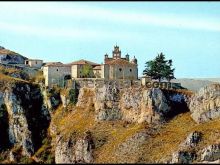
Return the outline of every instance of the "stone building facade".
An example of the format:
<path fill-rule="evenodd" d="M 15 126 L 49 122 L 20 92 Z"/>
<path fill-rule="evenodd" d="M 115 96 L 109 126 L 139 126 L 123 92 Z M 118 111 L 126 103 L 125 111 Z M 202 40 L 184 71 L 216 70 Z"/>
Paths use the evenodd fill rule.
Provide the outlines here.
<path fill-rule="evenodd" d="M 66 78 L 69 77 L 73 79 L 90 78 L 102 79 L 107 80 L 136 80 L 138 79 L 138 75 L 137 60 L 135 57 L 130 61 L 129 60 L 129 56 L 127 53 L 124 58 L 122 57 L 121 56 L 121 51 L 117 45 L 113 47 L 115 48 L 112 52 L 112 57 L 108 57 L 106 53 L 104 60 L 104 64 L 99 64 L 89 61 L 81 59 L 82 60 L 72 62 L 72 63 L 67 64 L 57 63 L 51 63 L 44 66 L 43 69 L 45 80 L 45 86 L 49 86 L 53 84 L 57 84 L 60 86 L 64 86 Z M 82 70 L 85 65 L 89 65 L 92 69 L 91 68 L 91 73 L 86 77 L 82 74 Z"/>
<path fill-rule="evenodd" d="M 27 59 L 29 60 L 25 60 L 25 65 L 30 67 L 37 68 L 41 68 L 43 64 L 43 60 L 35 59 Z"/>
<path fill-rule="evenodd" d="M 54 85 L 65 86 L 65 83 L 66 79 L 71 78 L 71 65 L 66 65 L 59 62 L 54 62 L 56 63 L 50 63 L 46 64 L 43 68 L 43 72 L 45 80 L 45 86 L 50 86 Z"/>
<path fill-rule="evenodd" d="M 97 75 L 99 72 L 100 64 L 95 63 L 93 62 L 81 59 L 81 60 L 70 63 L 69 65 L 71 65 L 71 74 L 72 78 L 85 78 L 82 72 L 83 67 L 86 65 L 88 65 L 92 67 L 92 69 L 90 73 L 89 72 L 89 77 L 93 78 L 97 77 Z"/>
<path fill-rule="evenodd" d="M 117 45 L 115 47 L 114 45 L 114 50 L 112 52 L 112 57 L 110 58 L 109 59 L 108 54 L 105 54 L 104 64 L 101 67 L 101 78 L 113 80 L 111 79 L 123 79 L 134 80 L 138 79 L 138 75 L 137 60 L 135 57 L 130 61 L 129 60 L 129 56 L 127 53 L 123 59 L 121 56 L 121 51 Z"/>

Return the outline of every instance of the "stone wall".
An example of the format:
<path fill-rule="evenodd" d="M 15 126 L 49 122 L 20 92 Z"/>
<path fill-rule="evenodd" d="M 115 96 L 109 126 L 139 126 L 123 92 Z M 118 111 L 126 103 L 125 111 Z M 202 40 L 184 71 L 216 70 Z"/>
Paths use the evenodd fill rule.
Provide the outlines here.
<path fill-rule="evenodd" d="M 109 78 L 112 79 L 128 79 L 133 80 L 137 79 L 137 67 L 135 66 L 125 66 L 115 65 L 111 65 L 110 68 Z"/>
<path fill-rule="evenodd" d="M 116 80 L 108 80 L 101 78 L 79 78 L 71 80 L 76 83 L 71 83 L 69 80 L 68 84 L 72 84 L 71 86 L 79 89 L 84 87 L 89 88 L 101 88 L 105 85 L 114 85 L 119 89 L 124 89 L 132 87 L 134 88 L 138 88 L 142 86 L 146 86 L 148 88 L 155 88 L 168 89 L 172 89 L 175 85 L 176 83 L 160 82 L 162 83 L 157 82 L 156 81 L 154 85 L 154 81 L 151 85 L 148 85 L 152 82 L 150 82 L 147 84 L 143 85 L 141 81 L 142 80 L 124 80 L 120 79 Z M 179 84 L 179 83 L 176 84 L 180 85 Z"/>
<path fill-rule="evenodd" d="M 41 60 L 25 60 L 25 65 L 36 68 L 41 68 L 43 63 L 43 61 Z"/>
<path fill-rule="evenodd" d="M 76 82 L 76 86 L 74 87 L 77 87 L 79 89 L 84 87 L 89 88 L 101 88 L 105 85 L 110 85 L 114 84 L 116 87 L 120 89 L 125 88 L 132 87 L 130 86 L 135 85 L 140 86 L 141 84 L 141 82 L 137 80 L 138 81 L 126 80 L 107 80 L 100 78 L 102 79 L 90 78 L 80 78 L 72 80 Z"/>
<path fill-rule="evenodd" d="M 65 82 L 64 77 L 67 75 L 71 75 L 71 67 L 69 66 L 50 66 L 48 67 L 49 66 L 43 68 L 43 69 L 45 80 L 45 85 L 48 86 L 52 86 L 54 84 L 58 85 L 62 87 L 63 87 Z"/>

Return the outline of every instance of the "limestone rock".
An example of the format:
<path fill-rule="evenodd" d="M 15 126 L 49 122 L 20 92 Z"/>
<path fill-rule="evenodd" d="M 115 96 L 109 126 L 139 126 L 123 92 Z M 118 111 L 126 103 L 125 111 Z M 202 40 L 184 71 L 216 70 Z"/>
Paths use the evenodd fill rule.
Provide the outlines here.
<path fill-rule="evenodd" d="M 194 152 L 184 151 L 179 151 L 174 153 L 173 153 L 171 162 L 168 163 L 175 164 L 173 163 L 177 164 L 175 163 L 188 164 L 194 162 L 192 161 L 196 159 L 196 154 Z"/>
<path fill-rule="evenodd" d="M 55 152 L 55 162 L 58 163 L 91 163 L 93 160 L 93 155 L 94 144 L 91 135 L 88 133 L 86 133 L 83 137 L 75 139 L 77 138 L 75 137 L 69 137 L 66 141 L 61 135 L 57 136 Z"/>
<path fill-rule="evenodd" d="M 201 89 L 193 96 L 190 102 L 190 106 L 189 107 L 192 114 L 191 115 L 194 120 L 198 123 L 205 122 L 220 117 L 220 84 L 212 84 Z"/>
<path fill-rule="evenodd" d="M 185 141 L 179 146 L 182 148 L 190 148 L 194 147 L 199 143 L 197 142 L 201 141 L 202 134 L 199 132 L 195 131 L 191 133 L 187 136 L 187 137 Z"/>
<path fill-rule="evenodd" d="M 150 123 L 163 121 L 166 115 L 171 111 L 171 107 L 169 104 L 169 99 L 167 99 L 162 90 L 155 88 L 151 89 L 137 88 L 131 88 L 121 89 L 116 85 L 118 84 L 110 83 L 101 87 L 97 87 L 94 89 L 84 88 L 86 87 L 80 89 L 78 99 L 76 106 L 85 107 L 85 105 L 94 104 L 96 120 L 122 120 L 130 122 L 139 123 L 146 122 Z"/>
<path fill-rule="evenodd" d="M 164 115 L 169 112 L 172 109 L 169 105 L 168 101 L 163 93 L 160 89 L 154 88 L 152 89 L 126 89 L 121 97 L 120 104 L 120 108 L 122 111 L 123 116 L 123 120 L 132 122 L 136 122 L 140 123 L 145 121 L 149 123 L 162 121 L 164 119 Z"/>
<path fill-rule="evenodd" d="M 0 109 L 2 109 L 2 105 L 7 114 L 7 123 L 3 124 L 8 125 L 7 132 L 5 136 L 8 138 L 8 146 L 14 147 L 15 146 L 19 146 L 23 149 L 21 155 L 31 157 L 34 153 L 39 147 L 39 145 L 43 139 L 46 135 L 46 131 L 48 126 L 49 126 L 50 116 L 48 111 L 43 104 L 43 100 L 40 89 L 37 85 L 32 85 L 25 82 L 20 82 L 16 83 L 11 83 L 5 84 L 5 86 L 0 93 Z M 1 136 L 3 136 L 2 133 L 3 133 L 1 129 Z"/>
<path fill-rule="evenodd" d="M 202 150 L 201 159 L 203 161 L 216 161 L 220 159 L 220 144 L 213 144 L 215 145 L 211 145 L 207 147 Z"/>
<path fill-rule="evenodd" d="M 70 100 L 64 95 L 60 95 L 62 104 L 65 109 L 70 102 Z"/>
<path fill-rule="evenodd" d="M 177 151 L 172 154 L 172 158 L 170 162 L 171 163 L 191 163 L 195 160 L 197 159 L 197 153 L 193 150 L 196 145 L 197 145 L 200 140 L 201 142 L 201 136 L 202 136 L 200 132 L 195 131 L 189 134 L 184 142 L 180 144 L 178 151 Z"/>
<path fill-rule="evenodd" d="M 16 143 L 20 143 L 21 146 L 23 146 L 23 150 L 25 155 L 30 156 L 34 153 L 34 148 L 32 140 L 32 136 L 28 128 L 28 125 L 27 120 L 24 114 L 24 110 L 20 103 L 17 99 L 15 95 L 7 90 L 5 93 L 4 100 L 5 104 L 9 114 L 9 137 L 10 143 L 14 144 Z"/>
<path fill-rule="evenodd" d="M 94 104 L 96 115 L 96 120 L 120 120 L 122 116 L 121 112 L 119 108 L 119 90 L 116 86 L 108 84 L 109 85 L 105 85 L 101 88 L 96 88 L 95 91 L 95 97 Z"/>

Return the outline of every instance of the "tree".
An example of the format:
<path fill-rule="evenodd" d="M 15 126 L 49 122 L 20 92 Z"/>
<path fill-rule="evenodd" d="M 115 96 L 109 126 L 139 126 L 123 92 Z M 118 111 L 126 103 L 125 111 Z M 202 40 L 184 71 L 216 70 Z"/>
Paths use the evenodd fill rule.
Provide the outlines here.
<path fill-rule="evenodd" d="M 146 64 L 145 68 L 143 72 L 143 74 L 149 76 L 153 79 L 158 79 L 159 81 L 159 82 L 163 79 L 170 81 L 170 80 L 175 78 L 174 76 L 174 72 L 175 68 L 171 68 L 172 66 L 172 60 L 165 60 L 165 55 L 163 53 L 159 53 L 154 60 L 147 61 L 145 64 Z"/>
<path fill-rule="evenodd" d="M 83 65 L 83 66 L 81 70 L 81 73 L 84 78 L 94 77 L 93 76 L 93 69 L 91 65 L 87 64 Z"/>

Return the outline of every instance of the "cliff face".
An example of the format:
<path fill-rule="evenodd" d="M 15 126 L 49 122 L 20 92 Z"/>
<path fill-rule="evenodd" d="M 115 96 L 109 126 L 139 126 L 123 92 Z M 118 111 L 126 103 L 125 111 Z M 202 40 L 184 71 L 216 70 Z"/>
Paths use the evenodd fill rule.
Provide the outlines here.
<path fill-rule="evenodd" d="M 35 151 L 39 148 L 42 142 L 43 138 L 45 138 L 47 134 L 47 129 L 49 125 L 50 120 L 50 116 L 46 108 L 43 103 L 43 100 L 40 89 L 37 85 L 30 84 L 25 82 L 16 82 L 12 83 L 4 84 L 4 89 L 2 86 L 0 93 L 0 102 L 1 112 L 4 116 L 5 121 L 1 123 L 1 127 L 5 128 L 0 132 L 3 133 L 4 138 L 9 140 L 1 141 L 0 144 L 1 148 L 3 149 L 7 148 L 20 147 L 22 148 L 22 155 L 29 157 L 33 155 Z"/>
<path fill-rule="evenodd" d="M 159 124 L 173 117 L 174 108 L 178 106 L 183 107 L 189 99 L 183 94 L 173 92 L 168 93 L 159 89 L 136 88 L 120 89 L 113 85 L 108 84 L 100 88 L 81 88 L 79 91 L 78 100 L 76 106 L 72 110 L 69 115 L 63 117 L 63 119 L 60 119 L 61 111 L 56 114 L 57 117 L 60 122 L 51 121 L 51 131 L 56 138 L 55 138 L 53 146 L 55 146 L 55 163 L 76 163 L 83 162 L 81 163 L 101 162 L 95 155 L 97 144 L 106 140 L 101 139 L 97 143 L 96 134 L 97 129 L 101 131 L 105 131 L 105 129 L 100 129 L 110 122 L 113 124 L 122 123 L 126 123 L 117 127 L 124 126 L 126 135 L 121 135 L 126 141 L 120 145 L 117 151 L 119 160 L 124 157 L 122 153 L 126 152 L 130 145 L 134 146 L 136 148 L 130 148 L 130 152 L 137 156 L 136 151 L 144 142 L 148 136 L 145 129 L 146 123 L 151 124 Z M 67 98 L 62 93 L 61 98 L 64 108 L 66 108 L 68 104 Z M 83 132 L 88 131 L 94 136 L 90 136 L 90 143 Z M 81 148 L 80 152 L 76 152 L 77 148 Z M 95 141 L 93 148 L 91 141 Z M 175 114 L 181 113 L 183 111 L 175 112 Z M 77 136 L 72 136 L 73 132 Z M 107 150 L 112 147 L 110 145 Z M 130 122 L 131 126 L 128 126 Z M 104 137 L 109 135 L 103 135 Z"/>
<path fill-rule="evenodd" d="M 215 85 L 204 88 L 199 92 L 193 95 L 188 91 L 178 91 L 142 88 L 124 88 L 120 89 L 117 85 L 111 83 L 106 84 L 102 87 L 88 88 L 80 88 L 79 92 L 73 89 L 45 89 L 29 82 L 20 80 L 1 77 L 0 84 L 0 131 L 1 135 L 0 148 L 0 152 L 11 150 L 7 154 L 7 158 L 14 162 L 20 162 L 21 156 L 25 156 L 37 162 L 44 163 L 46 158 L 59 163 L 158 163 L 162 162 L 177 163 L 210 162 L 214 162 L 219 161 L 220 157 L 219 153 L 220 123 L 218 114 L 219 92 L 219 85 Z M 205 122 L 197 122 L 200 117 Z M 211 114 L 211 118 L 207 116 L 207 112 Z M 2 159 L 0 154 L 0 163 Z"/>
<path fill-rule="evenodd" d="M 172 116 L 171 114 L 174 113 L 178 114 L 182 112 L 175 109 L 177 105 L 178 106 L 186 109 L 188 102 L 189 98 L 187 98 L 184 94 L 176 93 L 172 93 L 168 94 L 168 93 L 156 88 L 151 89 L 139 87 L 141 88 L 118 89 L 117 86 L 108 84 L 100 88 L 96 88 L 91 91 L 94 93 L 94 98 L 90 98 L 94 105 L 96 116 L 96 120 L 121 120 L 129 122 L 140 123 L 145 122 L 150 123 L 163 121 L 163 120 Z M 86 102 L 82 100 L 86 97 L 84 90 L 89 90 L 81 87 L 78 101 L 77 106 L 82 106 Z"/>
<path fill-rule="evenodd" d="M 206 122 L 216 118 L 219 118 L 220 116 L 220 84 L 213 84 L 202 88 L 192 97 L 189 108 L 190 108 L 192 118 L 198 123 Z"/>
<path fill-rule="evenodd" d="M 73 136 L 69 137 L 68 140 L 64 140 L 62 136 L 57 136 L 56 139 L 55 160 L 55 162 L 58 163 L 91 163 L 93 160 L 92 149 L 93 151 L 94 145 L 93 140 L 90 135 L 89 132 L 86 132 L 82 137 L 78 138 L 77 138 Z"/>

